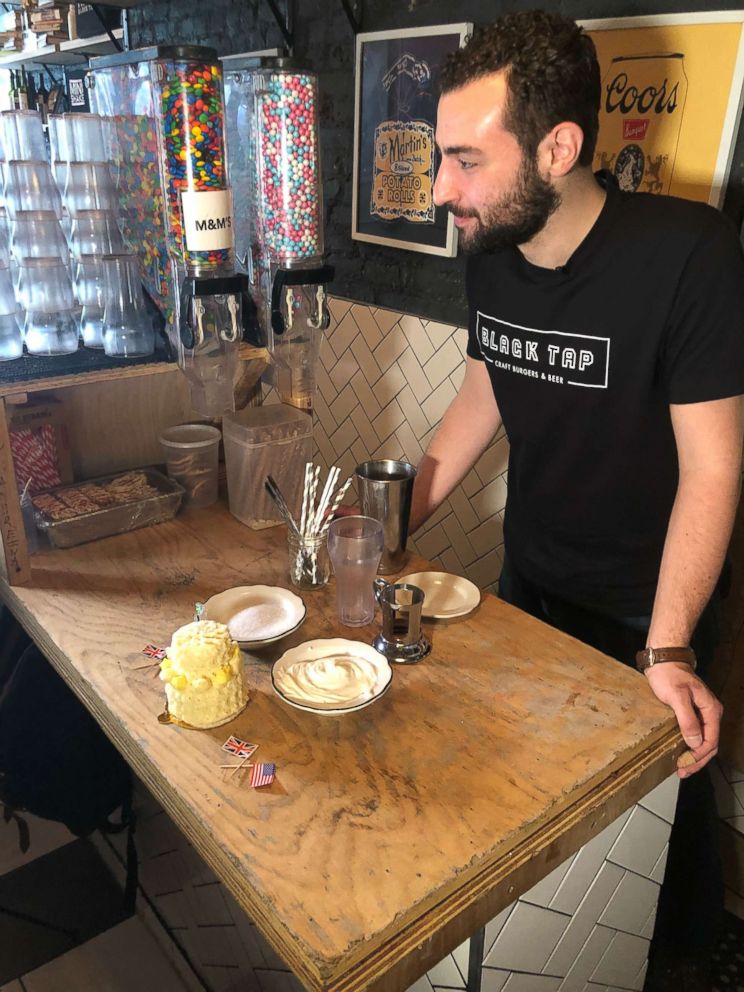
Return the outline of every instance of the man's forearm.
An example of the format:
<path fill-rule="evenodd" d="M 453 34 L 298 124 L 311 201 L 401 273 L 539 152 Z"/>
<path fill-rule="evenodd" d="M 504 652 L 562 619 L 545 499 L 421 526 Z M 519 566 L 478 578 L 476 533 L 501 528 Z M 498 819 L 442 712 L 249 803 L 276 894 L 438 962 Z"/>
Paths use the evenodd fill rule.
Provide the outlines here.
<path fill-rule="evenodd" d="M 719 576 L 732 530 L 740 493 L 740 478 L 738 470 L 694 476 L 680 481 L 667 532 L 647 645 L 658 647 L 683 646 L 688 644 L 700 616 L 714 589 Z"/>

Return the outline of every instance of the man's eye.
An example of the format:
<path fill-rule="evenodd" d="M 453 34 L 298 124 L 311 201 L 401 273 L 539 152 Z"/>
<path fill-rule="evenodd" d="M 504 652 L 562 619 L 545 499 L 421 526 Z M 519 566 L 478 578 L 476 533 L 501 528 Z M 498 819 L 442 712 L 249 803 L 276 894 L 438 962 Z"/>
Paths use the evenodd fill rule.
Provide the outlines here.
<path fill-rule="evenodd" d="M 476 163 L 461 159 L 459 159 L 458 163 L 462 170 L 466 171 L 471 169 L 475 167 Z"/>

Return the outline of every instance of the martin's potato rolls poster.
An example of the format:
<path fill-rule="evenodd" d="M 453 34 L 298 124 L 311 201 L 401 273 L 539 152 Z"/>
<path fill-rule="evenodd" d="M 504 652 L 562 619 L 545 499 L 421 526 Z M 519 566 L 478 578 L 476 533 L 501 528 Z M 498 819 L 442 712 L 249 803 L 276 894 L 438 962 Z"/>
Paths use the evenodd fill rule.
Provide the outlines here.
<path fill-rule="evenodd" d="M 449 211 L 434 206 L 433 187 L 438 163 L 435 142 L 436 115 L 438 102 L 437 75 L 448 54 L 459 47 L 470 28 L 466 23 L 429 28 L 362 34 L 357 39 L 354 185 L 352 235 L 355 239 L 448 256 L 456 254 L 456 234 Z"/>

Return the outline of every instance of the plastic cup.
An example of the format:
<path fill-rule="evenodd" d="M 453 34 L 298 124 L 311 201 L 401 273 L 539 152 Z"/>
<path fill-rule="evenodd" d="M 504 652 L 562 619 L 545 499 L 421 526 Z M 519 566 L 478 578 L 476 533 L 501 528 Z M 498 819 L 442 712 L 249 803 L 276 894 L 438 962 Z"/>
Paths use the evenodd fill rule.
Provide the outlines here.
<path fill-rule="evenodd" d="M 218 489 L 218 459 L 221 431 L 207 424 L 185 424 L 169 428 L 161 433 L 159 439 L 165 453 L 168 476 L 178 482 L 185 490 L 185 504 L 194 507 L 206 507 L 217 501 Z"/>
<path fill-rule="evenodd" d="M 374 582 L 384 545 L 384 530 L 381 521 L 365 516 L 349 516 L 335 519 L 331 522 L 328 533 L 328 550 L 336 580 L 337 615 L 342 624 L 353 627 L 366 625 L 373 620 L 375 608 Z"/>
<path fill-rule="evenodd" d="M 59 219 L 62 215 L 62 202 L 60 193 L 53 176 L 50 165 L 45 161 L 8 160 L 5 167 L 5 199 L 8 212 L 12 219 L 20 211 L 53 211 Z"/>
<path fill-rule="evenodd" d="M 0 116 L 0 146 L 2 146 L 2 156 L 6 162 L 15 159 L 40 162 L 47 162 L 47 156 L 46 147 L 41 116 L 37 111 L 4 111 Z"/>
<path fill-rule="evenodd" d="M 103 278 L 103 306 L 102 341 L 105 354 L 112 357 L 132 357 L 152 354 L 154 350 L 154 332 L 152 322 L 146 309 L 136 256 L 132 254 L 103 256 L 102 262 Z"/>
<path fill-rule="evenodd" d="M 66 266 L 70 264 L 69 249 L 59 220 L 53 211 L 34 211 L 19 211 L 11 223 L 10 249 L 18 265 L 23 265 L 25 258 L 58 257 Z"/>
<path fill-rule="evenodd" d="M 74 218 L 82 211 L 103 210 L 116 214 L 119 210 L 119 201 L 117 193 L 107 162 L 69 162 L 64 190 L 64 201 L 70 216 Z"/>

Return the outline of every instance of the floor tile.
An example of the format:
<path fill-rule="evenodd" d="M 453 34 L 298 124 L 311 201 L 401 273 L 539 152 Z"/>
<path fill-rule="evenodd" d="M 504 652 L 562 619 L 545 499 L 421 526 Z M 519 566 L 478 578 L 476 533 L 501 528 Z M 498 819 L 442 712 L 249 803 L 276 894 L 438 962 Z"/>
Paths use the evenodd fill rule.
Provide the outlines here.
<path fill-rule="evenodd" d="M 28 851 L 24 853 L 20 851 L 18 828 L 16 822 L 5 823 L 0 817 L 0 876 L 32 861 L 74 840 L 74 836 L 63 824 L 39 818 L 23 812 L 22 817 L 26 822 L 29 830 L 30 844 Z"/>
<path fill-rule="evenodd" d="M 79 943 L 122 921 L 126 914 L 121 890 L 90 841 L 78 839 L 0 877 L 0 925 L 2 929 L 2 941 L 0 945 L 0 982 L 9 982 L 69 951 Z"/>
<path fill-rule="evenodd" d="M 171 966 L 155 940 L 137 917 L 133 917 L 90 940 L 64 955 L 22 977 L 26 992 L 71 992 L 75 990 L 94 990 L 98 992 L 143 992 L 148 989 L 163 992 L 184 992 L 185 986 Z"/>

